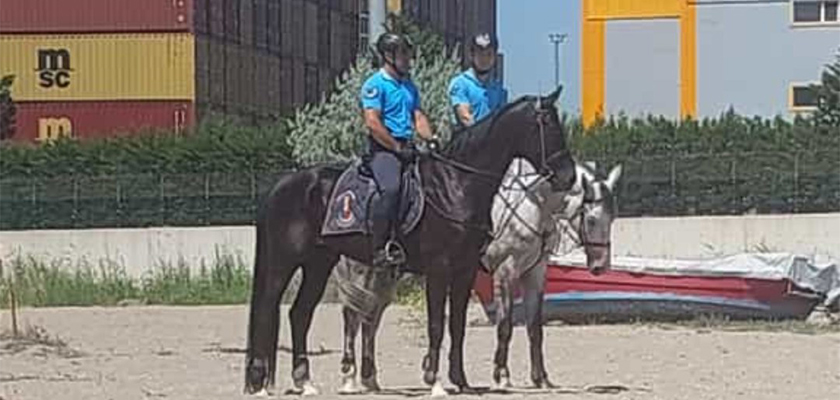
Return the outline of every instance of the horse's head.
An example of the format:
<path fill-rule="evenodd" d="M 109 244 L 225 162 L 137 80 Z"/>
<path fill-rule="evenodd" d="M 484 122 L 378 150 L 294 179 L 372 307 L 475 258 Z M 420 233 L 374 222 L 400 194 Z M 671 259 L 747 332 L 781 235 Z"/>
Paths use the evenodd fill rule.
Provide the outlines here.
<path fill-rule="evenodd" d="M 579 182 L 569 196 L 574 198 L 571 202 L 573 210 L 567 210 L 570 223 L 578 238 L 580 244 L 584 249 L 587 265 L 592 273 L 597 274 L 611 267 L 611 226 L 617 214 L 617 209 L 614 196 L 616 185 L 622 173 L 622 166 L 618 165 L 612 169 L 606 180 L 598 179 L 592 170 L 583 166 L 578 166 Z"/>
<path fill-rule="evenodd" d="M 565 191 L 571 189 L 576 180 L 575 165 L 567 146 L 565 129 L 558 116 L 558 112 L 555 104 L 562 90 L 562 85 L 548 96 L 534 97 L 528 97 L 522 106 L 511 108 L 499 115 L 498 126 L 511 134 L 509 143 L 514 157 L 524 158 L 534 165 L 542 175 L 547 176 L 553 191 Z"/>

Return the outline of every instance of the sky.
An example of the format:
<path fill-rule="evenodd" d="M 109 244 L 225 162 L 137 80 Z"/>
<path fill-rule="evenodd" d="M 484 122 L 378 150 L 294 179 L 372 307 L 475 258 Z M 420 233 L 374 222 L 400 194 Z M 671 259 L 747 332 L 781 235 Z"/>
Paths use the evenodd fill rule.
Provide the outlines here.
<path fill-rule="evenodd" d="M 580 32 L 580 0 L 497 0 L 497 13 L 498 33 L 501 51 L 504 55 L 505 84 L 509 90 L 511 99 L 527 94 L 546 93 L 552 89 L 554 84 L 554 46 L 549 40 L 549 33 L 568 33 L 565 43 L 561 44 L 560 81 L 564 88 L 560 102 L 564 110 L 574 112 L 579 110 Z"/>

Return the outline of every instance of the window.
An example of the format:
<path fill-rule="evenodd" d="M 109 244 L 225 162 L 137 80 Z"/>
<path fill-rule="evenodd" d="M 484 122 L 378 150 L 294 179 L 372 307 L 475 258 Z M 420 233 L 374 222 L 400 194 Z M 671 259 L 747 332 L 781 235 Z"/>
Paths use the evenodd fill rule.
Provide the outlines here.
<path fill-rule="evenodd" d="M 813 24 L 838 23 L 838 3 L 840 0 L 792 0 L 792 16 L 794 24 Z"/>
<path fill-rule="evenodd" d="M 367 51 L 368 47 L 369 37 L 368 15 L 367 11 L 359 13 L 358 28 L 359 28 L 358 37 L 359 52 L 363 53 Z"/>
<path fill-rule="evenodd" d="M 817 106 L 817 94 L 812 85 L 812 83 L 798 83 L 790 85 L 789 102 L 789 108 L 793 111 L 807 111 L 814 110 Z"/>
<path fill-rule="evenodd" d="M 832 2 L 824 2 L 824 20 L 827 22 L 838 22 L 838 6 L 840 3 L 836 1 Z"/>

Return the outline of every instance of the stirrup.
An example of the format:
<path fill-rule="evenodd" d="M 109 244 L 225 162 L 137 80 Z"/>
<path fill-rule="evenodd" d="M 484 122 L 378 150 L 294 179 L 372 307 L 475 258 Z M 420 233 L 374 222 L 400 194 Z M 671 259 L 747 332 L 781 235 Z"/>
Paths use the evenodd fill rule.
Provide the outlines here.
<path fill-rule="evenodd" d="M 386 242 L 385 247 L 386 260 L 389 264 L 394 265 L 404 264 L 406 261 L 406 254 L 404 249 L 398 241 L 391 239 Z"/>
<path fill-rule="evenodd" d="M 397 242 L 393 240 L 389 240 L 382 249 L 375 251 L 372 262 L 374 267 L 393 267 L 405 263 L 406 259 L 405 253 L 401 245 Z"/>

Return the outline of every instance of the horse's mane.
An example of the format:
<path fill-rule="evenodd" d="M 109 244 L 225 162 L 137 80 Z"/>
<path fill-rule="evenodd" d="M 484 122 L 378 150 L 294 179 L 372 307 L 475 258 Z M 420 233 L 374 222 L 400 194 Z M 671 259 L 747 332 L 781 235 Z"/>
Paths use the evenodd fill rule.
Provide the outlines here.
<path fill-rule="evenodd" d="M 452 133 L 453 139 L 443 148 L 443 153 L 447 155 L 452 155 L 461 151 L 466 148 L 471 147 L 472 143 L 484 141 L 492 130 L 492 127 L 500 116 L 515 108 L 520 107 L 524 104 L 535 101 L 536 97 L 532 96 L 523 96 L 513 102 L 507 104 L 479 122 L 471 126 L 458 129 Z"/>

